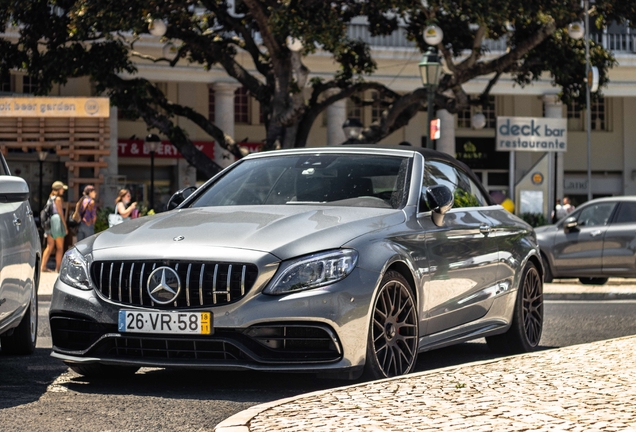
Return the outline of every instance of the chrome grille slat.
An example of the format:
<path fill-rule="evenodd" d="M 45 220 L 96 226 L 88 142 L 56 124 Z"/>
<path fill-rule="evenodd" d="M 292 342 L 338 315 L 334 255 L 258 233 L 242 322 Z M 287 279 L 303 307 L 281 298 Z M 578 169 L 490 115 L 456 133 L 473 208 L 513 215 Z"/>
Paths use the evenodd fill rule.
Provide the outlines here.
<path fill-rule="evenodd" d="M 142 266 L 140 274 L 139 286 L 140 304 L 141 305 L 143 306 L 143 286 L 144 286 L 143 282 L 143 278 L 145 267 L 145 263 L 143 263 Z"/>
<path fill-rule="evenodd" d="M 106 299 L 124 305 L 154 307 L 160 309 L 178 309 L 219 306 L 238 301 L 244 297 L 253 286 L 258 276 L 257 268 L 254 264 L 219 262 L 198 262 L 155 260 L 139 261 L 121 261 L 96 261 L 91 266 L 91 276 L 96 286 L 96 290 Z M 181 281 L 181 290 L 176 299 L 168 305 L 152 303 L 148 288 L 148 279 L 150 272 L 162 266 L 169 267 L 176 271 Z"/>
<path fill-rule="evenodd" d="M 232 265 L 230 264 L 228 268 L 227 280 L 226 285 L 227 300 L 229 303 L 230 299 L 230 295 L 231 281 L 231 277 Z"/>
<path fill-rule="evenodd" d="M 242 267 L 241 280 L 241 296 L 245 295 L 245 284 L 246 272 L 247 266 L 243 265 Z"/>
<path fill-rule="evenodd" d="M 131 303 L 133 302 L 132 298 L 133 282 L 133 273 L 135 265 L 134 261 L 131 266 L 129 277 L 129 302 Z"/>
<path fill-rule="evenodd" d="M 114 265 L 111 265 L 110 268 L 109 278 L 108 289 L 109 295 L 108 293 L 108 298 L 111 299 L 112 299 L 112 276 Z"/>
<path fill-rule="evenodd" d="M 190 304 L 190 279 L 192 264 L 189 264 L 188 266 L 186 278 L 186 304 L 189 308 Z"/>
<path fill-rule="evenodd" d="M 200 271 L 199 288 L 199 295 L 200 305 L 203 305 L 203 283 L 204 273 L 205 263 L 204 265 L 203 263 Z"/>
<path fill-rule="evenodd" d="M 124 270 L 124 264 L 122 261 L 120 268 L 118 286 L 118 293 L 119 301 L 122 302 L 122 277 Z"/>
<path fill-rule="evenodd" d="M 178 307 L 178 299 L 175 299 L 174 304 L 175 307 Z M 178 270 L 179 264 L 177 263 L 174 270 L 178 273 Z"/>
<path fill-rule="evenodd" d="M 151 274 L 153 270 L 154 271 L 156 267 L 156 263 L 153 263 L 152 269 L 151 270 Z M 155 306 L 154 301 L 150 300 L 151 307 L 152 306 L 154 307 Z"/>
<path fill-rule="evenodd" d="M 218 268 L 218 264 L 215 266 L 213 278 L 213 285 L 212 289 L 213 299 L 213 304 L 216 304 L 217 302 L 216 294 L 217 292 L 216 288 L 217 286 L 217 278 Z"/>

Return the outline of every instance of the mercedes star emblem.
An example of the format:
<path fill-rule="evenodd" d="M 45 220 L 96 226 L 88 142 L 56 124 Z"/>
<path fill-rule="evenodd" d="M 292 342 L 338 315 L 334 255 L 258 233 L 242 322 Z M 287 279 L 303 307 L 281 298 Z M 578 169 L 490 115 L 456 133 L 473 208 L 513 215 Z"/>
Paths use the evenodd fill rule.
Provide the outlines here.
<path fill-rule="evenodd" d="M 179 294 L 181 286 L 179 277 L 176 271 L 171 268 L 166 266 L 162 266 L 155 269 L 149 276 L 147 289 L 149 295 L 153 302 L 164 305 L 175 301 Z"/>

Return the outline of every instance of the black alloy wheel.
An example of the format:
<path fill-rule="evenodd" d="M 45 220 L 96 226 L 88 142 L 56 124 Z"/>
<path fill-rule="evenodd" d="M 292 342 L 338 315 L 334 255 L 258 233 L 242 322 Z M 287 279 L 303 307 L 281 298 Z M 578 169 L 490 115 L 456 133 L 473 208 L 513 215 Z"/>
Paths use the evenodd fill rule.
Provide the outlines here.
<path fill-rule="evenodd" d="M 524 270 L 517 293 L 517 298 L 514 308 L 512 323 L 507 332 L 486 338 L 489 348 L 495 352 L 509 354 L 514 354 L 532 351 L 538 347 L 542 333 L 544 313 L 543 294 L 543 283 L 540 275 L 535 265 L 529 261 Z"/>
<path fill-rule="evenodd" d="M 534 348 L 538 345 L 541 337 L 543 324 L 543 292 L 541 278 L 536 268 L 533 266 L 525 273 L 523 300 L 523 317 L 526 336 L 530 345 Z"/>
<path fill-rule="evenodd" d="M 414 369 L 417 357 L 418 335 L 418 319 L 415 298 L 408 282 L 401 274 L 395 271 L 389 271 L 384 277 L 378 294 L 373 307 L 372 318 L 367 351 L 366 372 L 367 377 L 377 379 L 402 375 L 409 373 Z"/>

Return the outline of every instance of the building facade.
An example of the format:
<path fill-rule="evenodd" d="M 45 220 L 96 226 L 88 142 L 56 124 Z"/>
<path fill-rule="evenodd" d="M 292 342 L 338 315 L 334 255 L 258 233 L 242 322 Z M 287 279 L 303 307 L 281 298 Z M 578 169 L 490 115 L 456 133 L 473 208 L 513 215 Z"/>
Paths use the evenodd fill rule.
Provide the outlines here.
<path fill-rule="evenodd" d="M 570 196 L 576 204 L 587 200 L 587 151 L 585 106 L 564 106 L 556 96 L 559 89 L 552 86 L 549 75 L 529 86 L 519 87 L 508 77 L 503 76 L 491 92 L 490 105 L 480 108 L 486 119 L 485 128 L 475 129 L 472 124 L 475 107 L 453 115 L 443 110 L 435 113 L 441 120 L 441 138 L 436 142 L 437 149 L 449 153 L 468 164 L 478 175 L 488 190 L 508 196 L 512 186 L 530 172 L 544 154 L 517 152 L 513 155 L 495 150 L 496 120 L 497 116 L 548 117 L 567 118 L 568 128 L 567 152 L 555 156 L 556 178 L 554 197 Z M 594 37 L 614 52 L 619 65 L 610 71 L 610 84 L 602 90 L 603 98 L 591 105 L 591 163 L 593 196 L 636 194 L 636 64 L 636 38 L 628 30 L 611 29 Z M 219 67 L 210 70 L 184 65 L 173 67 L 141 61 L 137 65 L 140 75 L 158 84 L 170 100 L 189 106 L 207 115 L 226 133 L 256 152 L 266 135 L 258 103 Z M 151 155 L 143 144 L 143 139 L 149 132 L 144 122 L 127 119 L 112 106 L 108 120 L 110 153 L 103 156 L 103 181 L 100 187 L 102 205 L 111 207 L 117 190 L 124 187 L 131 188 L 135 201 L 149 203 Z M 422 54 L 405 38 L 403 28 L 386 37 L 371 37 L 362 20 L 349 26 L 349 35 L 369 41 L 378 66 L 377 73 L 371 77 L 398 92 L 409 92 L 421 86 L 418 64 Z M 375 93 L 371 91 L 359 96 L 378 102 L 364 107 L 347 100 L 331 105 L 311 129 L 308 146 L 336 145 L 345 141 L 342 125 L 347 118 L 356 117 L 368 126 L 380 116 L 382 108 Z M 158 211 L 175 190 L 204 181 L 167 141 L 154 154 L 155 203 Z M 39 161 L 34 147 L 6 149 L 0 137 L 0 145 L 14 171 L 28 180 L 33 190 L 37 190 L 41 177 L 46 190 L 54 180 L 69 181 L 68 155 L 51 153 L 43 163 L 43 175 L 39 174 Z M 387 144 L 397 144 L 406 141 L 419 147 L 424 144 L 428 132 L 427 113 L 423 110 L 410 123 L 383 140 Z M 210 137 L 188 120 L 178 119 L 178 123 L 204 152 L 223 166 L 229 165 L 234 159 L 216 145 Z M 26 96 L 38 85 L 26 75 L 16 73 L 2 78 L 1 89 L 6 97 Z M 335 72 L 331 55 L 318 52 L 303 59 L 313 77 L 331 78 Z M 88 79 L 72 79 L 67 85 L 55 87 L 50 97 L 94 97 L 94 91 Z M 146 34 L 135 47 L 144 54 L 159 55 L 168 47 L 158 39 Z M 489 77 L 480 77 L 463 86 L 468 94 L 478 94 L 487 86 Z M 488 40 L 491 55 L 501 55 L 506 46 Z"/>

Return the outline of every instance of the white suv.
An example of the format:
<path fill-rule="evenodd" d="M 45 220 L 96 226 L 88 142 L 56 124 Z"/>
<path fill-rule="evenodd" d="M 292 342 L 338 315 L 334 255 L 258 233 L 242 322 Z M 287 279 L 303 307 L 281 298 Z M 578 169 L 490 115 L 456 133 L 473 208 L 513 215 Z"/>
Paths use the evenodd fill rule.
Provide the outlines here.
<path fill-rule="evenodd" d="M 41 248 L 32 210 L 28 201 L 29 195 L 28 185 L 24 179 L 12 176 L 4 157 L 0 153 L 0 350 L 5 354 L 31 354 L 35 349 L 37 334 L 37 293 L 41 255 Z"/>

